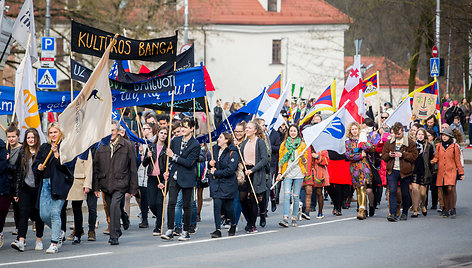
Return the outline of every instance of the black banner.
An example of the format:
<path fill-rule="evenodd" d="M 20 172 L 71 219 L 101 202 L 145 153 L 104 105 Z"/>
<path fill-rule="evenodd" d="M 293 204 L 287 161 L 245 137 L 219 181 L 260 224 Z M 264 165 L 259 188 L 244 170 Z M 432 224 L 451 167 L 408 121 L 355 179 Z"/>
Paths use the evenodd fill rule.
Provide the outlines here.
<path fill-rule="evenodd" d="M 109 79 L 110 89 L 113 90 L 130 92 L 139 93 L 154 93 L 157 91 L 171 91 L 175 88 L 174 79 L 174 73 L 169 73 L 156 77 L 146 80 L 132 83 L 128 83 L 117 81 L 118 80 Z M 92 73 L 92 70 L 82 65 L 75 60 L 71 59 L 71 75 L 72 79 L 85 83 L 86 83 Z"/>
<path fill-rule="evenodd" d="M 110 55 L 110 59 L 123 60 L 136 60 L 156 62 L 163 61 L 170 61 L 174 62 L 176 58 L 177 44 L 177 32 L 175 36 L 146 40 L 137 40 L 128 38 L 121 36 L 117 36 L 117 41 L 111 50 Z M 85 54 L 101 57 L 114 36 L 114 34 L 107 32 L 73 21 L 72 20 L 71 29 L 71 35 L 72 51 Z"/>
<path fill-rule="evenodd" d="M 173 71 L 174 63 L 169 61 L 161 65 L 158 69 L 154 70 L 149 73 L 142 73 L 140 74 L 128 72 L 125 71 L 121 62 L 122 61 L 118 61 L 118 81 L 122 82 L 131 83 L 141 81 L 168 73 Z M 194 67 L 194 44 L 189 49 L 180 54 L 176 58 L 176 71 L 178 71 L 192 67 Z"/>

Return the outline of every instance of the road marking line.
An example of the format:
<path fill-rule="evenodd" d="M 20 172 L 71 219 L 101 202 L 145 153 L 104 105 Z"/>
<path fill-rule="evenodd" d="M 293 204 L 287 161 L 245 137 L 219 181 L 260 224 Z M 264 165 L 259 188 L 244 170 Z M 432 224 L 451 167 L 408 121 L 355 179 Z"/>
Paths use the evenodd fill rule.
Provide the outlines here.
<path fill-rule="evenodd" d="M 213 238 L 201 240 L 197 240 L 188 242 L 181 242 L 163 245 L 158 246 L 160 247 L 170 247 L 184 245 L 194 244 L 208 242 L 214 241 L 218 241 L 230 239 L 234 239 L 243 237 L 259 235 L 267 234 L 277 232 L 277 230 L 270 230 L 272 231 L 257 232 L 259 233 L 249 234 L 245 234 L 236 236 L 217 238 Z"/>
<path fill-rule="evenodd" d="M 50 261 L 55 261 L 72 259 L 90 257 L 104 255 L 112 254 L 114 252 L 102 252 L 104 253 L 99 253 L 89 254 L 74 256 L 64 257 L 52 258 L 36 260 L 22 261 L 15 262 L 5 263 L 0 264 L 0 266 L 16 265 L 21 264 L 25 264 Z"/>
<path fill-rule="evenodd" d="M 350 220 L 356 219 L 356 217 L 351 217 L 349 218 L 339 219 L 337 220 L 321 222 L 315 223 L 304 225 L 300 225 L 299 227 L 301 228 L 313 226 L 326 224 L 338 222 Z"/>

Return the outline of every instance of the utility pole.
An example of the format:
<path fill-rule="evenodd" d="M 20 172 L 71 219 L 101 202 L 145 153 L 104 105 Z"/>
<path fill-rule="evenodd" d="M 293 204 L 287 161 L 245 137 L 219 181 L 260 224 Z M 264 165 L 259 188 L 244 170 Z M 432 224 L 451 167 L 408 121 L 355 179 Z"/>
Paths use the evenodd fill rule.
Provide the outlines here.
<path fill-rule="evenodd" d="M 188 42 L 188 0 L 185 0 L 184 3 L 184 12 L 185 16 L 184 29 L 184 44 L 187 44 Z"/>
<path fill-rule="evenodd" d="M 45 36 L 49 37 L 50 35 L 50 0 L 46 0 L 46 7 L 45 24 Z"/>

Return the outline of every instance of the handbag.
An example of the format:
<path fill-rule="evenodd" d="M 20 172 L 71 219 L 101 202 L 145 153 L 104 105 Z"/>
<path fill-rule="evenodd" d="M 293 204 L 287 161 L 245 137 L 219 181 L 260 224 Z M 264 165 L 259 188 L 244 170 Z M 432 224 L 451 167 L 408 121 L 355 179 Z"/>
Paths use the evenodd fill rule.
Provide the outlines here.
<path fill-rule="evenodd" d="M 460 175 L 458 169 L 456 169 L 456 181 L 461 180 L 462 180 L 462 175 Z M 462 166 L 464 166 L 462 150 L 460 150 L 460 148 L 459 149 L 460 155 L 460 159 Z M 454 156 L 455 154 L 456 144 L 454 144 Z M 459 146 L 458 144 L 457 146 L 458 148 Z"/>
<path fill-rule="evenodd" d="M 375 182 L 375 185 L 382 185 L 382 181 L 380 176 L 379 169 L 375 167 L 375 166 L 371 160 L 369 154 L 366 158 L 368 164 L 372 175 L 372 179 L 373 185 Z"/>

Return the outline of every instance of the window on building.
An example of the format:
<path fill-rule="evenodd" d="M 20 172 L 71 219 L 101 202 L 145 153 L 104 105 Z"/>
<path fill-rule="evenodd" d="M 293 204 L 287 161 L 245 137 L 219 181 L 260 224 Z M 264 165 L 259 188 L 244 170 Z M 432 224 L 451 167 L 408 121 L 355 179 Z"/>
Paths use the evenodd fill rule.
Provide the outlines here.
<path fill-rule="evenodd" d="M 266 9 L 270 12 L 277 12 L 277 0 L 268 0 L 268 9 Z"/>
<path fill-rule="evenodd" d="M 272 45 L 272 64 L 281 64 L 281 40 L 273 40 Z"/>

